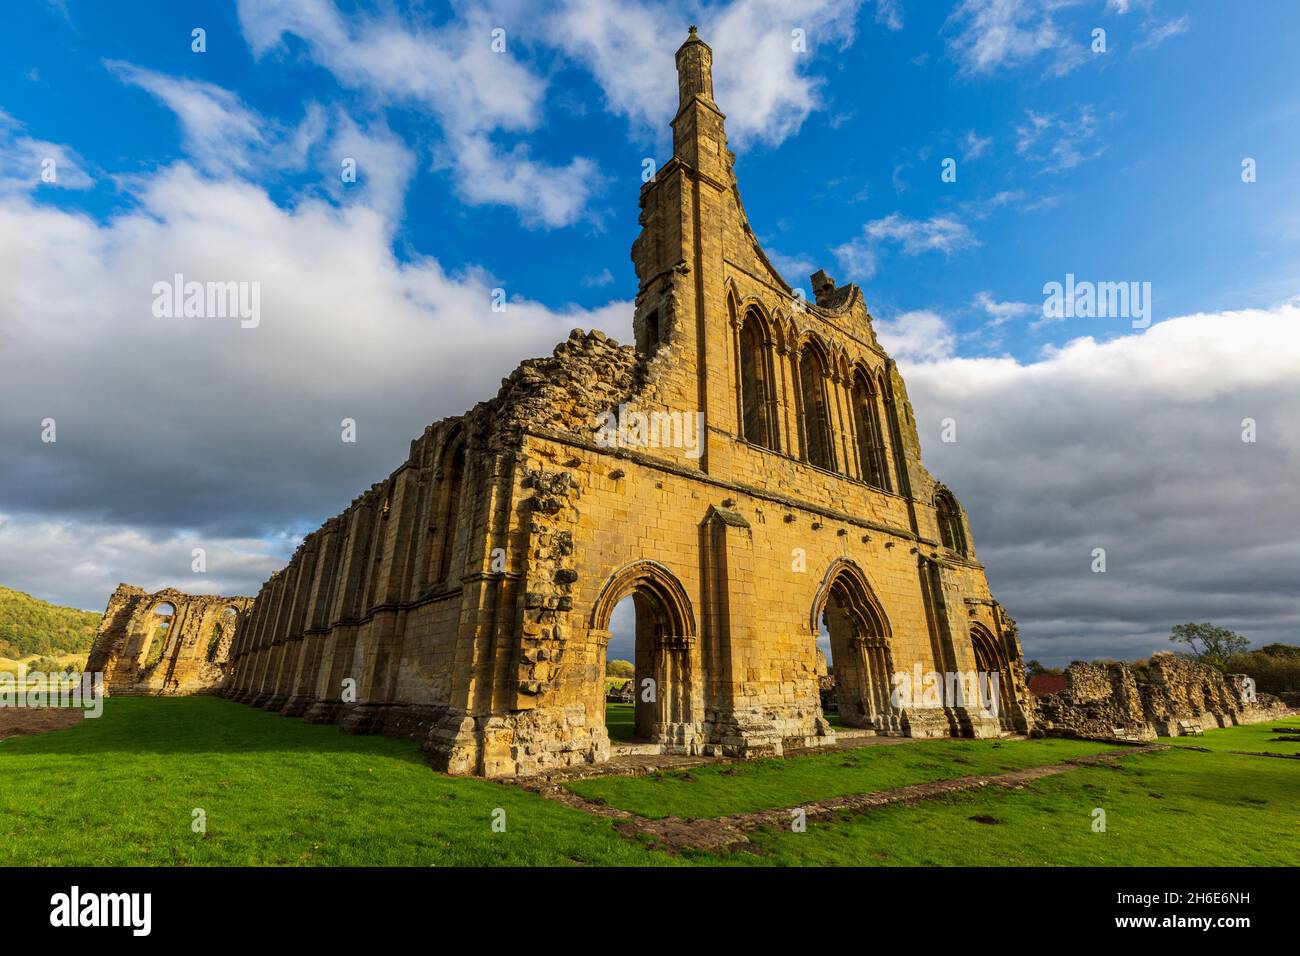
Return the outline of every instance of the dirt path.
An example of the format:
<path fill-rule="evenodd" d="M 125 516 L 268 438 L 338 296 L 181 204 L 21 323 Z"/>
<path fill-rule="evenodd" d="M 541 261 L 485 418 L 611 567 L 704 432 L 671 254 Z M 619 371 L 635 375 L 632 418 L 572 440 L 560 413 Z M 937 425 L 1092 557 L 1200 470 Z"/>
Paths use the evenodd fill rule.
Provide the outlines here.
<path fill-rule="evenodd" d="M 0 739 L 11 737 L 38 734 L 67 728 L 75 725 L 84 719 L 85 713 L 83 709 L 74 707 L 32 708 L 27 707 L 13 708 L 0 708 Z"/>
<path fill-rule="evenodd" d="M 747 833 L 762 828 L 784 828 L 791 825 L 794 811 L 802 810 L 807 821 L 827 820 L 843 813 L 861 814 L 876 808 L 898 804 L 909 804 L 988 786 L 1018 789 L 1036 780 L 1092 765 L 1113 765 L 1114 759 L 1127 754 L 1165 749 L 1165 745 L 1153 744 L 1074 758 L 1059 763 L 992 775 L 970 776 L 906 786 L 883 791 L 851 795 L 807 803 L 799 806 L 736 814 L 711 819 L 685 820 L 674 817 L 651 819 L 583 797 L 550 780 L 521 779 L 515 785 L 560 803 L 595 815 L 617 820 L 617 829 L 629 838 L 648 837 L 661 849 L 671 852 L 684 850 L 725 851 L 741 849 L 750 843 Z"/>

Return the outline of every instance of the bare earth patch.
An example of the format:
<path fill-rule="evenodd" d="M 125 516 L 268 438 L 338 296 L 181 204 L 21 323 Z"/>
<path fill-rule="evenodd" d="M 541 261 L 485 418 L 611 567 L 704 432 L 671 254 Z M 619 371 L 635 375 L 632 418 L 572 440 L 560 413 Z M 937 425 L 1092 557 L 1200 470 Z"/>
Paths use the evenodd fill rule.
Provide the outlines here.
<path fill-rule="evenodd" d="M 44 733 L 74 726 L 84 719 L 85 714 L 84 709 L 73 707 L 37 708 L 22 707 L 24 708 L 0 708 L 0 739 L 12 737 Z"/>

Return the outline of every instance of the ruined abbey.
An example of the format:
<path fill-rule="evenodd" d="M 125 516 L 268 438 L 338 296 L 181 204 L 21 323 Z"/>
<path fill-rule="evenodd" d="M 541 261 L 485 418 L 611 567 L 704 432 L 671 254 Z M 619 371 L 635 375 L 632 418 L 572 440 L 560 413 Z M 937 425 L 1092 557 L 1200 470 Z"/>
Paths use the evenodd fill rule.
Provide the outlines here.
<path fill-rule="evenodd" d="M 106 691 L 113 695 L 182 695 L 217 691 L 223 687 L 227 674 L 227 665 L 239 621 L 247 618 L 254 600 L 247 597 L 193 596 L 171 588 L 151 594 L 129 584 L 120 584 L 109 600 L 85 668 L 88 673 L 102 672 Z"/>
<path fill-rule="evenodd" d="M 986 736 L 1029 731 L 1032 718 L 1015 624 L 991 595 L 959 500 L 923 466 L 917 428 L 901 375 L 876 338 L 861 288 L 816 273 L 809 302 L 772 268 L 746 219 L 712 82 L 712 51 L 693 31 L 676 55 L 679 89 L 672 157 L 640 191 L 640 233 L 631 250 L 639 285 L 630 345 L 576 330 L 546 358 L 523 361 L 491 400 L 425 429 L 400 467 L 312 534 L 239 617 L 221 694 L 252 705 L 353 731 L 415 736 L 437 766 L 453 773 L 504 776 L 607 760 L 611 750 L 605 722 L 606 656 L 613 609 L 627 597 L 635 604 L 635 728 L 645 746 L 666 753 L 768 756 L 833 742 L 819 692 L 819 634 L 828 633 L 839 722 L 885 735 Z M 996 674 L 991 701 L 945 688 L 898 700 L 895 674 Z"/>

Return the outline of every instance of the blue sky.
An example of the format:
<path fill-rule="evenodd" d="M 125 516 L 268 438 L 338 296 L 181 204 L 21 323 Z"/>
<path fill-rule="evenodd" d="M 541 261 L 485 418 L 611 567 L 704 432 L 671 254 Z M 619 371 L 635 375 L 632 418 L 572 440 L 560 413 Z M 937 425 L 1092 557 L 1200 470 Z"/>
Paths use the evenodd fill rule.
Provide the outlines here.
<path fill-rule="evenodd" d="M 969 48 L 980 41 L 973 17 L 940 3 L 897 3 L 894 24 L 866 2 L 834 25 L 818 28 L 816 16 L 776 18 L 770 30 L 809 22 L 808 52 L 796 67 L 815 82 L 807 115 L 786 133 L 758 129 L 738 144 L 738 170 L 751 222 L 799 286 L 809 265 L 865 284 L 874 314 L 885 319 L 920 308 L 941 311 L 964 334 L 962 353 L 1031 356 L 1044 345 L 1098 331 L 1083 319 L 998 335 L 978 294 L 1003 302 L 1040 303 L 1042 283 L 1074 274 L 1152 281 L 1157 319 L 1190 311 L 1270 304 L 1295 285 L 1300 124 L 1292 54 L 1300 10 L 1292 3 L 1026 4 L 1020 28 L 1043 48 L 981 62 Z M 531 159 L 562 167 L 577 157 L 589 159 L 601 184 L 564 225 L 527 224 L 510 204 L 464 202 L 436 155 L 446 147 L 443 131 L 421 102 L 388 101 L 335 75 L 294 33 L 257 57 L 247 41 L 234 4 L 143 2 L 129 5 L 29 0 L 17 7 L 1 40 L 5 110 L 35 136 L 70 146 L 97 175 L 93 189 L 64 192 L 59 201 L 102 218 L 133 203 L 116 181 L 187 157 L 182 127 L 169 107 L 107 64 L 119 63 L 223 88 L 270 123 L 296 127 L 310 103 L 385 122 L 417 155 L 402 222 L 392 239 L 398 257 L 433 255 L 449 270 L 485 269 L 507 289 L 556 307 L 571 302 L 590 307 L 636 292 L 627 252 L 635 233 L 635 204 L 643 157 L 666 158 L 666 133 L 610 111 L 599 79 L 578 60 L 542 39 L 527 11 L 487 18 L 507 30 L 507 51 L 547 85 L 534 128 L 492 133 L 499 148 L 527 147 Z M 865 224 L 894 216 L 928 251 L 907 254 L 899 237 L 874 242 L 875 273 L 863 276 L 862 257 L 833 251 L 861 239 Z M 431 31 L 456 20 L 458 12 L 446 4 L 401 3 L 342 7 Z M 282 202 L 319 185 L 320 170 L 268 170 L 257 178 Z M 699 21 L 709 38 L 710 8 L 651 7 L 666 25 Z M 1241 159 L 1255 157 L 1261 174 L 1248 190 L 1240 180 Z M 197 24 L 207 31 L 207 53 L 192 53 L 189 33 Z M 1107 53 L 1091 53 L 1092 29 L 1106 29 Z M 940 182 L 940 163 L 957 159 L 957 182 Z M 1034 40 L 1050 22 L 1060 42 Z M 936 219 L 955 223 L 956 232 L 936 235 Z M 671 103 L 637 107 L 663 116 Z"/>
<path fill-rule="evenodd" d="M 501 375 L 583 325 L 629 339 L 637 201 L 644 159 L 666 160 L 676 93 L 671 56 L 693 22 L 715 50 L 715 75 L 749 218 L 773 260 L 796 287 L 817 267 L 863 286 L 881 338 L 905 369 L 928 465 L 962 498 L 995 592 L 1020 619 L 1028 653 L 1047 659 L 1149 653 L 1177 620 L 1212 618 L 1267 641 L 1300 626 L 1300 553 L 1284 531 L 1300 522 L 1291 476 L 1300 464 L 1297 316 L 1300 281 L 1300 98 L 1293 61 L 1300 9 L 1294 2 L 1175 3 L 1170 0 L 753 0 L 708 4 L 585 1 L 446 3 L 297 0 L 194 3 L 25 0 L 10 7 L 0 42 L 0 285 L 0 382 L 0 581 L 57 601 L 98 608 L 117 582 L 250 594 L 304 534 L 398 464 L 423 425 L 493 395 Z M 180 270 L 191 277 L 260 280 L 267 319 L 258 331 L 162 322 L 149 314 L 149 285 Z M 1070 273 L 1083 280 L 1151 282 L 1154 326 L 1140 331 L 1126 319 L 1044 319 L 1043 286 Z M 358 445 L 339 447 L 336 423 L 346 414 L 361 422 Z M 1114 570 L 1101 577 L 1087 570 L 1093 547 L 1111 548 Z M 191 546 L 210 549 L 209 577 L 190 576 Z M 58 418 L 58 445 L 40 445 L 35 422 Z M 940 443 L 939 421 L 956 417 L 961 440 Z M 1261 421 L 1258 443 L 1239 440 L 1244 417 Z M 341 158 L 358 160 L 357 183 L 340 181 Z M 505 316 L 488 308 L 493 287 L 509 295 Z M 39 179 L 46 158 L 56 159 L 57 182 Z M 206 52 L 191 50 L 193 29 L 205 30 Z M 956 182 L 940 178 L 947 158 L 956 160 Z"/>

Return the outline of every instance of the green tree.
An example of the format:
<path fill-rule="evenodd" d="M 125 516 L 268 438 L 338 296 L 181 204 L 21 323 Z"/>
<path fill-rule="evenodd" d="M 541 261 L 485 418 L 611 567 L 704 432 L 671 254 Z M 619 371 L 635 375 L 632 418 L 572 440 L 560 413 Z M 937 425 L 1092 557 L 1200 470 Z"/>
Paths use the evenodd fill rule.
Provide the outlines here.
<path fill-rule="evenodd" d="M 635 677 L 635 670 L 634 666 L 631 662 L 624 660 L 614 660 L 607 663 L 607 675 L 611 677 L 630 678 Z"/>
<path fill-rule="evenodd" d="M 0 656 L 15 658 L 31 655 L 50 656 L 66 653 L 87 653 L 91 647 L 102 614 L 49 604 L 24 593 L 0 586 Z"/>
<path fill-rule="evenodd" d="M 1282 643 L 1270 643 L 1259 649 L 1260 653 L 1274 657 L 1295 658 L 1300 658 L 1300 646 L 1289 645 Z"/>
<path fill-rule="evenodd" d="M 1231 630 L 1213 625 L 1207 622 L 1175 625 L 1169 638 L 1170 642 L 1186 644 L 1194 658 L 1200 662 L 1222 669 L 1229 657 L 1246 651 L 1249 646 L 1249 639 Z"/>
<path fill-rule="evenodd" d="M 1026 678 L 1030 678 L 1041 675 L 1060 676 L 1064 672 L 1059 668 L 1050 668 L 1043 665 L 1036 659 L 1032 659 L 1025 663 Z"/>
<path fill-rule="evenodd" d="M 1265 648 L 1257 651 L 1235 654 L 1226 661 L 1225 670 L 1229 673 L 1243 673 L 1255 679 L 1258 692 L 1274 694 L 1300 692 L 1300 654 L 1270 653 Z M 1273 647 L 1284 647 L 1287 645 L 1269 645 Z"/>

